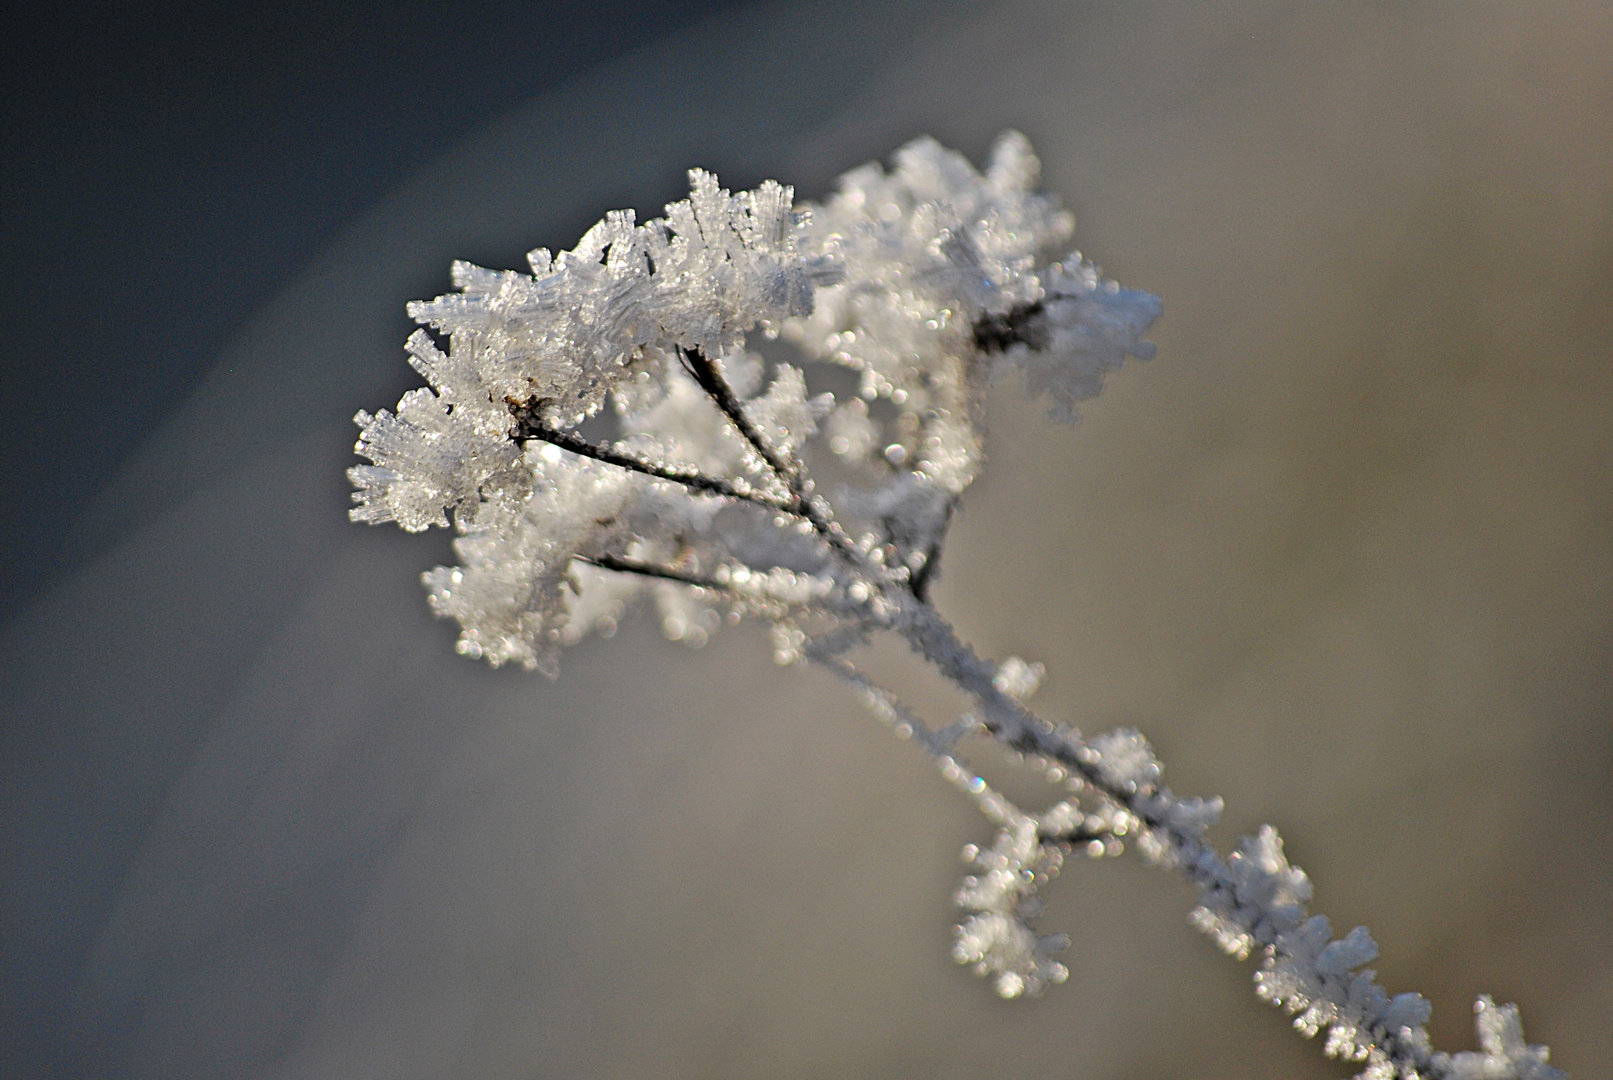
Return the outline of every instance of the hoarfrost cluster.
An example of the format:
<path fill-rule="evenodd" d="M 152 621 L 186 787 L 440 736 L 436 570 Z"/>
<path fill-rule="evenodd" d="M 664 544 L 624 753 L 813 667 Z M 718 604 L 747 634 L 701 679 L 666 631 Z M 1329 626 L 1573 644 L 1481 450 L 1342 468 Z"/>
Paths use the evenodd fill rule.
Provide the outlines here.
<path fill-rule="evenodd" d="M 454 264 L 455 292 L 408 308 L 423 326 L 407 342 L 408 359 L 430 385 L 404 395 L 394 412 L 359 413 L 353 520 L 419 529 L 452 525 L 460 564 L 423 575 L 433 611 L 459 622 L 461 653 L 556 674 L 560 649 L 595 631 L 611 633 L 633 603 L 653 604 L 666 636 L 699 647 L 724 623 L 751 617 L 767 623 L 778 663 L 816 662 L 839 676 L 897 736 L 917 743 L 998 829 L 989 845 L 967 845 L 953 954 L 1007 997 L 1036 994 L 1069 976 L 1056 956 L 1066 937 L 1034 929 L 1040 893 L 1072 856 L 1113 857 L 1131 841 L 1150 862 L 1182 873 L 1200 893 L 1190 920 L 1234 957 L 1258 956 L 1257 994 L 1289 1011 L 1305 1036 L 1326 1032 L 1326 1053 L 1365 1064 L 1364 1078 L 1541 1079 L 1563 1076 L 1523 1039 L 1516 1008 L 1479 999 L 1479 1052 L 1436 1053 L 1425 1034 L 1430 1005 L 1416 993 L 1387 994 L 1368 967 L 1378 948 L 1364 927 L 1335 938 L 1325 916 L 1307 914 L 1312 886 L 1268 826 L 1224 858 L 1205 838 L 1222 802 L 1173 795 L 1145 738 L 1127 729 L 1087 739 L 1028 711 L 1042 668 L 1014 657 L 995 665 L 964 644 L 927 598 L 955 506 L 983 465 L 985 391 L 996 376 L 1012 371 L 1064 421 L 1128 358 L 1153 354 L 1144 336 L 1162 311 L 1156 297 L 1118 287 L 1068 246 L 1074 220 L 1039 185 L 1039 164 L 1025 138 L 1010 131 L 999 140 L 984 172 L 927 138 L 900 148 L 889 171 L 875 163 L 848 172 L 824 205 L 800 204 L 777 182 L 731 194 L 709 172 L 690 171 L 691 195 L 642 225 L 631 211 L 611 212 L 566 253 L 531 252 L 529 274 Z M 855 666 L 856 649 L 884 633 L 900 636 L 975 703 L 970 713 L 932 729 Z M 1043 772 L 1059 795 L 1044 811 L 1023 811 L 970 768 L 959 750 L 966 743 L 996 745 Z M 803 367 L 763 359 L 759 338 L 792 342 L 803 363 L 855 371 L 857 394 L 811 394 Z"/>

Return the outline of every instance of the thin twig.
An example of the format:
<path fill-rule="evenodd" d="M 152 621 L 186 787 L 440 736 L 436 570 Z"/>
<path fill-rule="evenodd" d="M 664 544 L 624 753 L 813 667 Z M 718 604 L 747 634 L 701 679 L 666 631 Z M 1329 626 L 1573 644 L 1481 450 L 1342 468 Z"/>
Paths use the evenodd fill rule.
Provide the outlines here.
<path fill-rule="evenodd" d="M 767 466 L 799 501 L 799 468 L 794 462 L 785 460 L 771 445 L 745 414 L 742 403 L 714 362 L 699 349 L 683 348 L 680 352 L 684 368 L 738 430 Z"/>
<path fill-rule="evenodd" d="M 683 366 L 753 448 L 764 463 L 790 494 L 790 511 L 805 519 L 820 536 L 840 553 L 855 569 L 881 583 L 888 583 L 895 578 L 889 569 L 874 563 L 859 549 L 836 520 L 828 504 L 811 493 L 804 482 L 799 463 L 780 454 L 746 414 L 742 403 L 715 363 L 700 350 L 687 348 L 680 350 Z"/>
<path fill-rule="evenodd" d="M 1018 305 L 1001 315 L 987 314 L 981 316 L 974 325 L 973 334 L 976 347 L 986 353 L 1004 353 L 1014 344 L 1024 344 L 1033 350 L 1046 348 L 1046 328 L 1039 320 L 1045 309 L 1042 301 L 1031 303 Z"/>
<path fill-rule="evenodd" d="M 929 588 L 935 579 L 944 542 L 959 501 L 957 495 L 951 495 L 947 502 L 942 523 L 926 548 L 923 562 L 909 579 L 909 591 L 920 601 L 928 602 Z"/>
<path fill-rule="evenodd" d="M 933 756 L 939 757 L 950 753 L 953 744 L 931 728 L 901 703 L 894 695 L 880 687 L 848 660 L 809 649 L 804 653 L 816 663 L 828 670 L 857 691 L 867 707 L 882 721 L 900 733 L 901 726 L 905 725 L 912 738 Z"/>
<path fill-rule="evenodd" d="M 808 652 L 809 657 L 853 688 L 871 713 L 900 736 L 906 732 L 935 760 L 949 780 L 991 815 L 993 809 L 1001 816 L 1019 815 L 1037 821 L 1037 815 L 1026 813 L 993 788 L 954 754 L 953 748 L 962 730 L 956 724 L 940 731 L 933 730 L 921 720 L 891 692 L 881 687 L 851 663 L 841 658 Z M 1069 829 L 1053 831 L 1038 826 L 1037 835 L 1040 842 L 1069 848 L 1113 835 L 1113 825 L 1093 827 L 1085 817 Z"/>
<path fill-rule="evenodd" d="M 762 493 L 740 488 L 732 480 L 708 475 L 694 469 L 679 469 L 659 464 L 649 459 L 619 450 L 609 445 L 591 442 L 574 433 L 553 428 L 536 416 L 535 411 L 524 405 L 511 405 L 511 411 L 517 420 L 513 437 L 518 441 L 536 440 L 546 442 L 578 455 L 658 479 L 676 483 L 699 492 L 727 497 L 774 511 L 797 514 L 790 502 Z"/>
<path fill-rule="evenodd" d="M 691 573 L 668 566 L 644 562 L 608 554 L 590 557 L 576 556 L 578 561 L 606 570 L 637 575 L 643 577 L 671 581 L 690 586 L 728 593 L 732 591 L 727 585 L 710 577 Z"/>

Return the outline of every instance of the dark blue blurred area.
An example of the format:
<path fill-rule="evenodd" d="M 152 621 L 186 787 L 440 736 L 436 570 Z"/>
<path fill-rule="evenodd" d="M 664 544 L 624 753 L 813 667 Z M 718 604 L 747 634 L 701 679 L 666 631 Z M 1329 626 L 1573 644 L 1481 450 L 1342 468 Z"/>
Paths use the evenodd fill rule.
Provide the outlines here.
<path fill-rule="evenodd" d="M 238 5 L 218 3 L 63 4 L 11 9 L 0 21 L 7 57 L 0 69 L 0 227 L 7 334 L 0 409 L 0 619 L 13 615 L 76 562 L 67 539 L 78 513 L 208 367 L 239 326 L 356 215 L 411 172 L 507 109 L 657 36 L 738 4 L 734 0 L 546 0 L 541 3 L 309 3 Z"/>

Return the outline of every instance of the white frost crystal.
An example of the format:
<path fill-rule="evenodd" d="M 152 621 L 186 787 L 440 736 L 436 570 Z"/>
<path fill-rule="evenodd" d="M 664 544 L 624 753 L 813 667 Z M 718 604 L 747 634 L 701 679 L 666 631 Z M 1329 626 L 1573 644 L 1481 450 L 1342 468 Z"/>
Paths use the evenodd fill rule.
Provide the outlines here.
<path fill-rule="evenodd" d="M 966 849 L 965 856 L 976 872 L 965 877 L 953 901 L 970 915 L 957 927 L 953 955 L 958 962 L 972 966 L 977 973 L 991 978 L 998 993 L 1005 998 L 1039 994 L 1047 985 L 1064 982 L 1069 970 L 1052 957 L 1068 945 L 1066 935 L 1038 935 L 1027 922 L 1040 908 L 1034 894 L 1038 885 L 1057 872 L 1063 857 L 1057 847 L 1041 843 L 1037 820 L 1017 814 L 1002 828 L 990 850 Z"/>
<path fill-rule="evenodd" d="M 1048 268 L 1041 277 L 1044 285 L 1043 312 L 1033 328 L 1031 343 L 1019 342 L 1007 347 L 1006 356 L 1023 371 L 1028 389 L 1034 395 L 1046 395 L 1050 400 L 1049 414 L 1055 419 L 1073 422 L 1077 403 L 1100 393 L 1104 375 L 1121 367 L 1127 356 L 1149 359 L 1156 349 L 1142 338 L 1162 313 L 1159 299 L 1147 293 L 1120 289 L 1113 281 L 1103 281 L 1097 268 L 1074 252 L 1069 258 Z"/>
<path fill-rule="evenodd" d="M 1061 363 L 1070 366 L 1064 385 L 1095 388 L 1089 368 L 1150 351 L 1140 338 L 1159 310 L 1099 284 L 1090 268 L 1037 267 L 1038 256 L 1068 238 L 1073 222 L 1053 197 L 1035 190 L 1040 167 L 1022 135 L 1002 137 L 985 173 L 927 138 L 899 150 L 891 173 L 874 163 L 848 173 L 825 207 L 793 206 L 791 189 L 769 181 L 752 191 L 729 194 L 710 173 L 692 170 L 690 198 L 668 205 L 665 218 L 637 224 L 631 211 L 612 212 L 559 257 L 534 250 L 529 274 L 453 264 L 456 293 L 409 305 L 410 314 L 447 338 L 446 353 L 421 329 L 408 340 L 409 359 L 431 385 L 405 395 L 394 414 L 360 412 L 358 452 L 372 463 L 351 468 L 357 522 L 395 521 L 410 531 L 456 523 L 463 565 L 427 574 L 434 611 L 460 621 L 465 654 L 556 671 L 556 649 L 597 628 L 612 628 L 643 582 L 605 569 L 625 558 L 676 565 L 683 580 L 756 574 L 743 590 L 718 598 L 699 586 L 664 577 L 653 589 L 667 634 L 698 645 L 728 610 L 786 618 L 806 605 L 792 595 L 765 593 L 777 570 L 832 583 L 847 576 L 795 513 L 779 528 L 775 511 L 791 509 L 789 485 L 714 400 L 689 358 L 708 360 L 774 459 L 794 461 L 817 439 L 859 469 L 859 486 L 842 491 L 839 512 L 875 537 L 871 556 L 910 574 L 926 573 L 956 498 L 980 466 L 980 400 L 990 368 L 1018 363 L 1043 390 Z M 744 346 L 755 327 L 796 340 L 810 359 L 860 369 L 864 396 L 837 404 L 831 394 L 811 395 L 800 367 L 766 364 Z M 631 472 L 542 439 L 569 432 L 613 397 L 619 439 L 606 448 L 673 473 L 701 474 L 728 483 L 723 491 Z M 1022 323 L 1030 343 L 982 345 L 976 324 L 986 316 Z M 883 396 L 899 408 L 884 432 L 865 399 Z M 831 591 L 812 604 L 854 608 L 868 598 Z"/>
<path fill-rule="evenodd" d="M 1095 270 L 1074 255 L 1074 271 L 1059 263 L 1038 272 L 1037 257 L 1069 240 L 1074 220 L 1053 197 L 1038 190 L 1040 165 L 1023 136 L 1011 131 L 998 140 L 985 173 L 929 138 L 914 141 L 897 152 L 890 173 L 872 162 L 841 177 L 837 194 L 813 213 L 812 249 L 844 266 L 844 280 L 820 290 L 812 314 L 788 320 L 783 331 L 815 357 L 859 370 L 864 397 L 885 397 L 900 409 L 899 442 L 904 461 L 955 494 L 973 480 L 982 460 L 981 399 L 984 382 L 1003 359 L 1025 369 L 1035 390 L 1047 390 L 1061 408 L 1097 392 L 1101 372 L 1117 365 L 1126 354 L 1147 358 L 1153 349 L 1141 339 L 1161 312 L 1157 298 L 1099 285 Z M 1034 339 L 997 354 L 982 348 L 982 332 L 1015 312 L 1033 312 Z"/>
<path fill-rule="evenodd" d="M 927 599 L 948 525 L 982 463 L 984 394 L 994 374 L 1014 369 L 1063 421 L 1129 356 L 1147 359 L 1159 300 L 1109 283 L 1076 252 L 1063 256 L 1074 221 L 1039 185 L 1039 165 L 1024 137 L 1010 131 L 999 140 L 984 172 L 928 138 L 903 146 L 889 171 L 873 163 L 847 173 L 826 205 L 795 207 L 791 189 L 772 182 L 731 194 L 709 172 L 690 171 L 691 195 L 642 225 L 630 210 L 610 213 L 566 253 L 532 252 L 530 274 L 453 264 L 454 293 L 408 307 L 424 328 L 407 339 L 408 359 L 430 385 L 405 394 L 393 412 L 361 413 L 352 520 L 418 529 L 453 524 L 460 564 L 424 574 L 432 610 L 459 623 L 461 653 L 556 674 L 559 650 L 592 632 L 612 634 L 634 598 L 649 595 L 666 636 L 699 648 L 723 622 L 750 615 L 766 621 L 777 662 L 816 661 L 843 678 L 897 735 L 919 745 L 999 829 L 990 849 L 966 848 L 970 871 L 954 897 L 964 914 L 952 951 L 1008 997 L 1037 994 L 1069 973 L 1054 957 L 1067 939 L 1034 931 L 1039 892 L 1073 852 L 1114 856 L 1132 841 L 1152 863 L 1181 872 L 1200 892 L 1191 920 L 1239 959 L 1258 953 L 1257 993 L 1289 1010 L 1306 1036 L 1327 1031 L 1326 1053 L 1364 1063 L 1369 1080 L 1550 1080 L 1563 1076 L 1523 1037 L 1516 1008 L 1479 999 L 1480 1053 L 1436 1054 L 1427 1043 L 1428 1002 L 1413 992 L 1390 997 L 1367 967 L 1378 947 L 1364 927 L 1334 940 L 1327 918 L 1307 913 L 1312 885 L 1268 825 L 1224 859 L 1206 839 L 1222 801 L 1174 796 L 1145 737 L 1127 728 L 1091 739 L 1041 721 L 1025 708 L 1044 671 L 1015 657 L 995 666 L 966 646 Z M 881 633 L 900 635 L 972 701 L 970 712 L 934 731 L 854 667 L 845 655 Z M 1061 787 L 1061 798 L 1041 814 L 1023 811 L 960 761 L 954 747 L 979 735 L 995 739 Z M 847 366 L 860 374 L 859 394 L 844 401 L 809 390 L 813 364 Z M 752 331 L 796 343 L 803 366 L 764 361 Z M 839 477 L 834 491 L 819 491 L 810 471 L 827 466 Z"/>
<path fill-rule="evenodd" d="M 1096 767 L 1102 776 L 1113 786 L 1128 793 L 1150 788 L 1158 781 L 1161 770 L 1146 739 L 1136 729 L 1118 729 L 1092 741 L 1089 748 Z"/>
<path fill-rule="evenodd" d="M 810 219 L 793 211 L 791 189 L 770 181 L 753 191 L 730 195 L 711 173 L 692 169 L 690 199 L 667 205 L 667 217 L 636 225 L 633 210 L 614 211 L 585 234 L 574 249 L 553 259 L 544 248 L 531 253 L 532 275 L 492 271 L 456 262 L 453 279 L 462 292 L 408 306 L 412 317 L 450 335 L 454 347 L 473 356 L 497 400 L 539 401 L 546 417 L 565 426 L 593 413 L 603 404 L 607 391 L 655 352 L 689 348 L 720 358 L 741 348 L 745 333 L 758 323 L 811 313 L 814 287 L 837 276 L 833 260 L 801 253 L 798 242 Z"/>
<path fill-rule="evenodd" d="M 768 181 L 755 190 L 731 196 L 709 172 L 692 170 L 690 199 L 668 205 L 667 217 L 636 226 L 632 210 L 614 211 L 583 235 L 576 248 L 553 259 L 544 248 L 531 253 L 532 275 L 454 263 L 453 279 L 460 292 L 408 305 L 413 318 L 449 336 L 446 356 L 420 332 L 409 340 L 411 360 L 435 389 L 413 391 L 400 401 L 397 415 L 360 413 L 356 419 L 363 432 L 357 451 L 375 463 L 351 470 L 360 504 L 353 517 L 368 522 L 395 520 L 412 530 L 445 523 L 445 509 L 475 514 L 478 495 L 497 500 L 504 489 L 490 483 L 514 462 L 509 402 L 529 403 L 545 420 L 567 427 L 598 411 L 611 387 L 678 349 L 695 349 L 718 359 L 742 348 L 745 333 L 758 324 L 811 313 L 814 288 L 838 276 L 833 257 L 804 255 L 797 247 L 810 215 L 793 211 L 791 189 Z"/>
<path fill-rule="evenodd" d="M 1490 1080 L 1515 1077 L 1519 1080 L 1557 1080 L 1566 1074 L 1549 1065 L 1549 1048 L 1525 1043 L 1517 1005 L 1496 1006 L 1490 995 L 1482 995 L 1475 1004 L 1476 1024 L 1481 1052 L 1460 1052 L 1449 1057 L 1446 1075 L 1451 1080 Z"/>
<path fill-rule="evenodd" d="M 427 378 L 433 388 L 410 391 L 400 400 L 395 417 L 384 410 L 376 416 L 360 411 L 355 419 L 364 432 L 355 450 L 374 463 L 354 467 L 348 472 L 357 489 L 352 519 L 370 523 L 395 521 L 410 532 L 447 524 L 446 511 L 453 510 L 473 520 L 482 498 L 505 505 L 528 489 L 528 478 L 519 466 L 520 448 L 508 437 L 514 420 L 463 348 L 444 355 L 424 331 L 415 331 L 406 344 L 411 364 Z"/>
<path fill-rule="evenodd" d="M 1033 696 L 1039 687 L 1045 674 L 1045 666 L 1040 663 L 1029 663 L 1017 656 L 1009 656 L 999 666 L 999 671 L 992 681 L 997 689 L 1022 702 Z"/>
<path fill-rule="evenodd" d="M 638 476 L 589 460 L 568 460 L 556 447 L 532 444 L 526 457 L 532 474 L 532 495 L 518 507 L 491 506 L 454 543 L 464 566 L 436 568 L 425 575 L 431 606 L 439 615 L 456 618 L 463 627 L 457 649 L 468 656 L 487 658 L 495 667 L 509 660 L 553 673 L 568 618 L 566 593 L 573 559 L 600 549 L 619 528 L 619 514 L 641 483 Z"/>

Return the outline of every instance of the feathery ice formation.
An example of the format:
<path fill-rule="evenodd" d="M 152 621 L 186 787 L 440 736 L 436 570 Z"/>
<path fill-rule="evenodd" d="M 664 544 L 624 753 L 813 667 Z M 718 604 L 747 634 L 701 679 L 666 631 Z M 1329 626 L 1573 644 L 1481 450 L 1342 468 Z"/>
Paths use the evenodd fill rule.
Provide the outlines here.
<path fill-rule="evenodd" d="M 1142 337 L 1161 311 L 1158 299 L 1108 284 L 1077 254 L 1038 269 L 1038 255 L 1066 241 L 1074 223 L 1053 197 L 1036 192 L 1039 165 L 1022 135 L 1002 138 L 984 175 L 930 139 L 900 149 L 891 173 L 872 163 L 848 174 L 824 207 L 793 206 L 791 189 L 772 182 L 732 195 L 709 173 L 692 169 L 690 198 L 668 205 L 665 218 L 636 225 L 632 211 L 612 212 L 558 258 L 541 248 L 530 255 L 531 274 L 454 264 L 455 293 L 409 306 L 412 316 L 447 338 L 446 354 L 423 329 L 407 342 L 409 361 L 431 385 L 405 394 L 394 414 L 360 412 L 358 452 L 373 463 L 354 467 L 355 522 L 394 522 L 411 531 L 455 523 L 462 566 L 426 575 L 435 611 L 461 622 L 463 653 L 555 672 L 557 647 L 614 622 L 634 593 L 652 591 L 670 635 L 699 644 L 720 621 L 707 593 L 666 578 L 647 583 L 585 568 L 614 558 L 677 564 L 692 575 L 750 575 L 738 612 L 763 614 L 792 607 L 799 582 L 773 593 L 780 571 L 812 578 L 832 604 L 849 585 L 825 551 L 772 524 L 791 494 L 708 393 L 714 376 L 776 454 L 796 458 L 809 440 L 838 455 L 849 480 L 838 512 L 895 536 L 896 558 L 916 575 L 949 510 L 981 465 L 981 405 L 987 380 L 1003 367 L 1018 367 L 1064 417 L 1127 357 L 1153 353 Z M 758 394 L 764 365 L 745 345 L 755 330 L 795 342 L 806 360 L 848 366 L 861 374 L 861 394 L 844 402 L 808 394 L 800 369 L 778 364 L 766 392 Z M 633 471 L 591 459 L 572 432 L 609 402 L 620 434 L 608 450 L 655 467 Z M 868 406 L 881 398 L 896 408 L 882 424 Z M 723 483 L 692 487 L 678 478 L 697 474 Z"/>
<path fill-rule="evenodd" d="M 460 564 L 424 574 L 432 609 L 459 622 L 461 653 L 557 674 L 559 650 L 593 631 L 611 633 L 633 599 L 649 594 L 667 637 L 699 647 L 725 620 L 764 619 L 779 663 L 810 660 L 839 675 L 898 736 L 916 741 L 999 830 L 990 847 L 967 846 L 954 955 L 1008 997 L 1035 994 L 1069 976 L 1055 956 L 1067 938 L 1034 930 L 1039 891 L 1073 854 L 1118 855 L 1130 839 L 1152 863 L 1179 870 L 1200 892 L 1190 920 L 1240 960 L 1258 952 L 1257 994 L 1287 1009 L 1307 1037 L 1327 1030 L 1326 1053 L 1365 1063 L 1365 1080 L 1555 1080 L 1545 1049 L 1524 1042 L 1516 1008 L 1478 1001 L 1479 1052 L 1440 1054 L 1428 1045 L 1429 1002 L 1413 992 L 1390 997 L 1366 967 L 1378 950 L 1364 926 L 1334 940 L 1328 919 L 1307 914 L 1311 886 L 1268 826 L 1224 858 L 1205 839 L 1222 801 L 1178 797 L 1159 783 L 1162 769 L 1142 735 L 1126 729 L 1086 741 L 1072 728 L 1045 724 L 1026 709 L 1042 669 L 1012 658 L 998 666 L 975 655 L 927 600 L 953 509 L 983 464 L 983 398 L 993 376 L 1011 369 L 1066 422 L 1126 358 L 1153 354 L 1144 336 L 1162 311 L 1155 296 L 1119 288 L 1076 252 L 1063 255 L 1074 221 L 1039 185 L 1039 164 L 1022 135 L 1000 138 L 984 173 L 928 138 L 901 148 L 890 172 L 873 163 L 848 172 L 824 206 L 794 205 L 792 189 L 770 181 L 734 195 L 693 169 L 690 196 L 642 225 L 630 210 L 610 213 L 566 253 L 532 252 L 530 274 L 454 264 L 455 293 L 408 308 L 424 326 L 406 342 L 409 361 L 431 385 L 405 394 L 394 412 L 359 413 L 353 520 L 419 529 L 453 524 Z M 897 633 L 978 705 L 975 711 L 933 731 L 846 657 L 878 633 Z M 967 767 L 956 747 L 982 735 L 1038 766 L 1063 797 L 1041 813 L 1024 812 Z M 851 368 L 860 383 L 855 396 L 811 395 L 803 369 L 763 359 L 751 334 L 793 343 L 803 363 Z M 812 471 L 837 481 L 831 496 L 820 491 Z"/>

